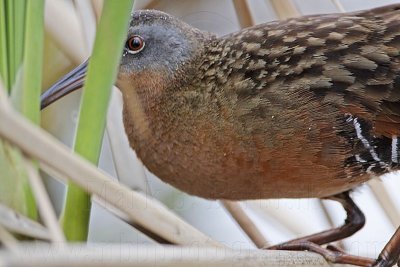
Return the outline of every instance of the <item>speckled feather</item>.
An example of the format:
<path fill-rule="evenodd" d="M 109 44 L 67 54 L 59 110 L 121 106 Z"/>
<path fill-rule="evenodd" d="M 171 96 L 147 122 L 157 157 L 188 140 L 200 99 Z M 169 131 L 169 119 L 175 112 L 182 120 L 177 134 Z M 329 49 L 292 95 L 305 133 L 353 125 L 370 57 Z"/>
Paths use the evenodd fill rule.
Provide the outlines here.
<path fill-rule="evenodd" d="M 120 73 L 118 80 L 124 96 L 124 121 L 130 143 L 146 166 L 160 178 L 189 193 L 208 198 L 241 199 L 325 197 L 351 189 L 373 177 L 397 169 L 399 160 L 397 138 L 400 132 L 400 4 L 354 13 L 310 16 L 258 25 L 220 38 L 194 29 L 167 15 L 162 15 L 167 27 L 177 27 L 191 40 L 192 54 L 174 69 L 168 68 L 156 70 L 148 68 L 136 73 Z M 153 23 L 162 13 L 151 11 L 142 11 L 135 14 L 132 24 Z"/>

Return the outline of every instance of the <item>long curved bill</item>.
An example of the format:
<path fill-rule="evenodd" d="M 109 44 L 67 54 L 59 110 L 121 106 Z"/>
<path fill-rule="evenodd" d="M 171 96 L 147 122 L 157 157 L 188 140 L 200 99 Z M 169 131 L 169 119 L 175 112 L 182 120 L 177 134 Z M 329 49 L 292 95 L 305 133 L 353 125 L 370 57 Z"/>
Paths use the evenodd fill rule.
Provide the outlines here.
<path fill-rule="evenodd" d="M 63 97 L 74 91 L 83 87 L 86 75 L 88 63 L 88 59 L 86 61 L 77 67 L 62 78 L 41 95 L 41 109 L 45 108 L 54 102 Z"/>

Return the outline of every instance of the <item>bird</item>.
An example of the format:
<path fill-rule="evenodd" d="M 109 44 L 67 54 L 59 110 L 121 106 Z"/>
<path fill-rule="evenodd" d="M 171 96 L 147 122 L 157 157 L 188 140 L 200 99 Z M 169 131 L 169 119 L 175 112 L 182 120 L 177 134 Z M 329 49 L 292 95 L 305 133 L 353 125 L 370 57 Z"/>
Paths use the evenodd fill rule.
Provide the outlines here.
<path fill-rule="evenodd" d="M 321 246 L 351 235 L 363 227 L 365 220 L 363 213 L 352 200 L 350 193 L 353 189 L 371 179 L 400 169 L 400 3 L 357 12 L 305 16 L 261 24 L 220 37 L 193 27 L 170 15 L 157 10 L 141 10 L 133 12 L 119 68 L 116 84 L 123 96 L 123 122 L 130 145 L 147 168 L 164 181 L 187 193 L 209 199 L 240 200 L 290 198 L 318 198 L 335 200 L 342 204 L 347 213 L 347 218 L 343 226 L 273 246 L 269 249 L 308 250 L 316 252 L 333 262 L 353 264 L 363 266 L 393 266 L 400 256 L 400 229 L 396 232 L 376 260 L 349 255 L 334 246 Z M 57 83 L 42 95 L 41 104 L 43 108 L 70 92 L 83 86 L 87 61 Z"/>

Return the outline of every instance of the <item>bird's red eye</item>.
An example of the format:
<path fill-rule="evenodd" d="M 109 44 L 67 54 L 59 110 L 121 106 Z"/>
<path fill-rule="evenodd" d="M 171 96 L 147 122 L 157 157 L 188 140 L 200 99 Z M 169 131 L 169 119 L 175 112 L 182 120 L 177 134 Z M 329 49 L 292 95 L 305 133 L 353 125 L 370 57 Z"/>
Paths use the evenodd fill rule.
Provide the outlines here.
<path fill-rule="evenodd" d="M 144 41 L 141 36 L 135 35 L 134 35 L 127 40 L 126 44 L 126 48 L 130 54 L 135 54 L 139 52 L 143 49 L 145 45 Z"/>

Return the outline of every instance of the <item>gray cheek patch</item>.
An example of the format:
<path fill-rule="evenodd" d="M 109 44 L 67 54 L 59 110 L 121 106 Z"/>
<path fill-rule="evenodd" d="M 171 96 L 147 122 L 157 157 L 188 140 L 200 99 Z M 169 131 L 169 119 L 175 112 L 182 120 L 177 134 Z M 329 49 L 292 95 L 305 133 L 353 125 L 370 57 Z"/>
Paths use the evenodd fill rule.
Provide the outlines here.
<path fill-rule="evenodd" d="M 174 72 L 188 60 L 189 60 L 195 49 L 194 44 L 189 41 L 182 30 L 171 25 L 165 25 L 155 24 L 153 25 L 140 25 L 130 29 L 129 36 L 135 34 L 139 35 L 144 39 L 145 47 L 138 53 L 132 54 L 125 48 L 122 55 L 123 58 L 121 64 L 127 66 L 122 68 L 125 71 L 134 71 L 138 72 L 148 69 L 156 71 L 161 70 L 165 70 L 170 73 Z"/>

